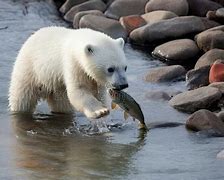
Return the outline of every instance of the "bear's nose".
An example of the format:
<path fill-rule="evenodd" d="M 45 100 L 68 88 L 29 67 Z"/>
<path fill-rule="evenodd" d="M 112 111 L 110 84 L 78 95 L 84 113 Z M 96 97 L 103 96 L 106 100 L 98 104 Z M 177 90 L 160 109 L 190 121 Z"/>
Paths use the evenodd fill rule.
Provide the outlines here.
<path fill-rule="evenodd" d="M 124 89 L 128 87 L 128 84 L 121 84 L 123 85 L 119 85 L 118 89 L 119 87 L 119 91 L 120 90 Z"/>

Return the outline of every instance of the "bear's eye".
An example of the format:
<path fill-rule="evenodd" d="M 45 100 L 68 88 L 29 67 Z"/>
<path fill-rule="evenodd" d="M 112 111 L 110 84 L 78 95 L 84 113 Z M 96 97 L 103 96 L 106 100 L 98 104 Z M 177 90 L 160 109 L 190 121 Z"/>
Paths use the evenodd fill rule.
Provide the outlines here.
<path fill-rule="evenodd" d="M 92 54 L 93 52 L 92 48 L 91 47 L 87 47 L 88 52 Z"/>
<path fill-rule="evenodd" d="M 127 70 L 127 66 L 125 66 L 125 72 Z"/>
<path fill-rule="evenodd" d="M 115 68 L 111 67 L 106 70 L 110 73 L 113 73 L 115 70 Z"/>

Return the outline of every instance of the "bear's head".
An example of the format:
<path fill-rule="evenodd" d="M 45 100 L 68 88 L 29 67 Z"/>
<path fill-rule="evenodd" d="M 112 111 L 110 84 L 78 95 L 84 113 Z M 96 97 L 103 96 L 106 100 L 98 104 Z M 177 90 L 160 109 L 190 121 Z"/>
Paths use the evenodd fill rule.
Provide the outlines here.
<path fill-rule="evenodd" d="M 103 33 L 97 32 L 94 37 L 92 37 L 90 41 L 83 46 L 82 58 L 80 60 L 81 65 L 84 69 L 85 72 L 99 84 L 111 88 L 119 90 L 129 87 L 128 86 L 126 75 L 127 66 L 126 59 L 123 48 L 124 48 L 124 40 L 121 38 L 113 39 Z"/>

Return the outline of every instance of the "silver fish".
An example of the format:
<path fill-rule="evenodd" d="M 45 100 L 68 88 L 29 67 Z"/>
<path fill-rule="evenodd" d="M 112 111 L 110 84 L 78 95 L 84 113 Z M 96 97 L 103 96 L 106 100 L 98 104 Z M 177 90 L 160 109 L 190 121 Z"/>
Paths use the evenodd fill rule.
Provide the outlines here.
<path fill-rule="evenodd" d="M 122 91 L 111 89 L 108 90 L 110 96 L 112 100 L 112 104 L 111 105 L 112 109 L 116 108 L 117 105 L 122 109 L 124 110 L 124 116 L 125 120 L 127 119 L 129 115 L 133 117 L 133 119 L 138 119 L 140 123 L 139 127 L 141 128 L 139 129 L 147 129 L 144 119 L 144 116 L 141 109 L 139 104 L 128 94 L 123 91 Z"/>

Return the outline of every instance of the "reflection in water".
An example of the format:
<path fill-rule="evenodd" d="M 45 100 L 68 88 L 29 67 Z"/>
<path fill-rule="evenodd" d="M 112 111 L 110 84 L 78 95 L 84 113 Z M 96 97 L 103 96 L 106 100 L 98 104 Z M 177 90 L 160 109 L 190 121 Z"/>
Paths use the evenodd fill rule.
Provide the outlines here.
<path fill-rule="evenodd" d="M 59 179 L 80 177 L 90 179 L 109 178 L 116 177 L 118 178 L 125 175 L 133 169 L 131 162 L 133 155 L 140 150 L 144 143 L 145 132 L 141 131 L 139 137 L 136 142 L 128 144 L 119 144 L 115 143 L 111 144 L 108 140 L 107 134 L 101 135 L 86 136 L 78 131 L 73 122 L 73 117 L 69 116 L 56 115 L 56 116 L 43 115 L 34 116 L 27 114 L 17 114 L 11 116 L 13 126 L 17 139 L 14 149 L 15 153 L 15 166 L 20 169 L 27 179 L 34 178 Z"/>

